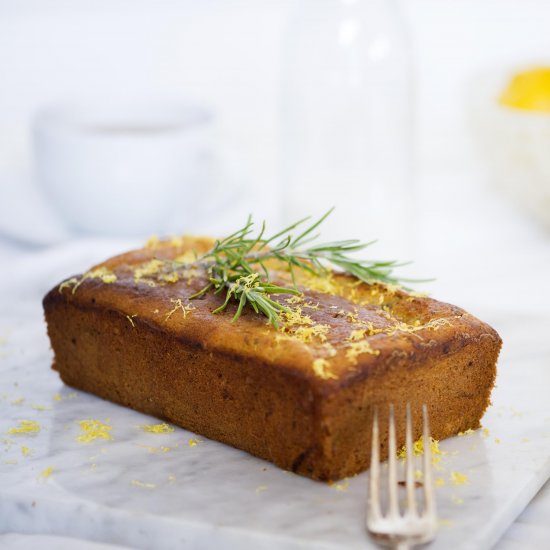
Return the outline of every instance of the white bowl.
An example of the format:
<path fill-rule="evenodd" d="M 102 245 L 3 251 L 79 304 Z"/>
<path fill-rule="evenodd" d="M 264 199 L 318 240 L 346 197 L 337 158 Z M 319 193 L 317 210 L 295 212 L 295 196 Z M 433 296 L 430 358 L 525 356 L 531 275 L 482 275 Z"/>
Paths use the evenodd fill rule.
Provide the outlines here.
<path fill-rule="evenodd" d="M 212 181 L 212 117 L 208 111 L 196 105 L 178 101 L 154 100 L 133 101 L 98 101 L 76 104 L 59 104 L 44 108 L 35 117 L 33 125 L 34 165 L 37 181 L 48 196 L 59 215 L 74 232 L 119 236 L 139 237 L 166 230 L 166 223 L 177 209 L 183 222 L 189 222 L 196 214 L 196 206 L 209 192 Z"/>
<path fill-rule="evenodd" d="M 510 197 L 527 212 L 550 228 L 550 113 L 530 111 L 503 106 L 499 102 L 499 97 L 509 83 L 512 76 L 529 68 L 524 66 L 485 73 L 475 78 L 470 83 L 468 93 L 469 116 L 474 135 L 484 161 L 489 170 L 491 180 L 494 186 Z"/>

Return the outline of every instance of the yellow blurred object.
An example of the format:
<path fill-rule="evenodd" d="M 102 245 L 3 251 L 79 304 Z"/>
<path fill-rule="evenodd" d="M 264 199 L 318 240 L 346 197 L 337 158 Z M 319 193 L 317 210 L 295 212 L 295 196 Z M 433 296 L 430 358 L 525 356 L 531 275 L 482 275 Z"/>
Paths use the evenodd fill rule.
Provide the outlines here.
<path fill-rule="evenodd" d="M 550 67 L 538 67 L 517 74 L 511 79 L 507 87 L 500 97 L 499 103 L 504 106 L 533 111 L 550 113 Z"/>

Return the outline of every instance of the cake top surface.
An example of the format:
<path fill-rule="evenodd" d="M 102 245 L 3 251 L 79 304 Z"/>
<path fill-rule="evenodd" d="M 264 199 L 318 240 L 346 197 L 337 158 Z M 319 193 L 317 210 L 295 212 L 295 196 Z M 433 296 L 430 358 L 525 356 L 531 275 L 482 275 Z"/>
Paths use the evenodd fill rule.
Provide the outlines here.
<path fill-rule="evenodd" d="M 406 364 L 410 368 L 421 358 L 449 353 L 466 345 L 469 340 L 484 336 L 499 338 L 491 328 L 459 308 L 391 285 L 364 283 L 349 275 L 331 272 L 324 276 L 313 276 L 306 272 L 298 272 L 296 281 L 300 295 L 280 294 L 271 297 L 289 308 L 282 313 L 280 327 L 274 328 L 265 318 L 246 307 L 238 321 L 231 322 L 238 304 L 233 299 L 224 312 L 212 314 L 224 302 L 224 296 L 209 291 L 199 298 L 190 299 L 208 283 L 207 271 L 195 263 L 196 255 L 209 250 L 213 241 L 208 238 L 185 236 L 164 241 L 151 240 L 144 248 L 119 255 L 93 267 L 82 275 L 68 279 L 50 292 L 51 299 L 61 299 L 83 308 L 103 308 L 124 315 L 133 330 L 145 325 L 196 347 L 290 370 L 296 375 L 317 378 L 328 388 L 362 376 L 375 375 L 400 364 Z M 288 285 L 292 280 L 285 266 L 274 264 L 269 268 L 273 282 Z"/>

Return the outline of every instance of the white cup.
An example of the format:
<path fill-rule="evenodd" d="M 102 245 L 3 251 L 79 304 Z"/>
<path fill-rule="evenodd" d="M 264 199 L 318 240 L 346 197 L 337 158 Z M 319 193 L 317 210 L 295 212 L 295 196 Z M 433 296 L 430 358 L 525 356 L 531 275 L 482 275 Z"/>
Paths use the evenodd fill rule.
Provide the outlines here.
<path fill-rule="evenodd" d="M 197 213 L 196 205 L 214 184 L 213 123 L 211 112 L 201 107 L 178 101 L 161 101 L 142 100 L 129 102 L 66 103 L 48 106 L 37 113 L 33 123 L 34 168 L 37 180 L 58 213 L 72 232 L 102 235 L 139 237 L 167 231 L 175 214 L 181 218 L 181 226 L 192 226 Z"/>

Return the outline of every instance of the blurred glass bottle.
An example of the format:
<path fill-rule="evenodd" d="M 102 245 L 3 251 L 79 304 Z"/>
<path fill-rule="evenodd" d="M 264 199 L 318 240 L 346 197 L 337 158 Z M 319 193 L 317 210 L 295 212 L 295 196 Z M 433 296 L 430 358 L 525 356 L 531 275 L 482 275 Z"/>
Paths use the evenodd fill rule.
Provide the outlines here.
<path fill-rule="evenodd" d="M 412 108 L 412 66 L 408 36 L 397 4 L 391 0 L 297 0 L 297 6 L 291 16 L 286 38 L 283 74 L 283 155 L 282 164 L 284 189 L 283 216 L 289 223 L 311 212 L 318 214 L 334 205 L 336 210 L 327 222 L 323 234 L 331 239 L 342 238 L 379 239 L 379 256 L 408 259 L 413 253 Z"/>

